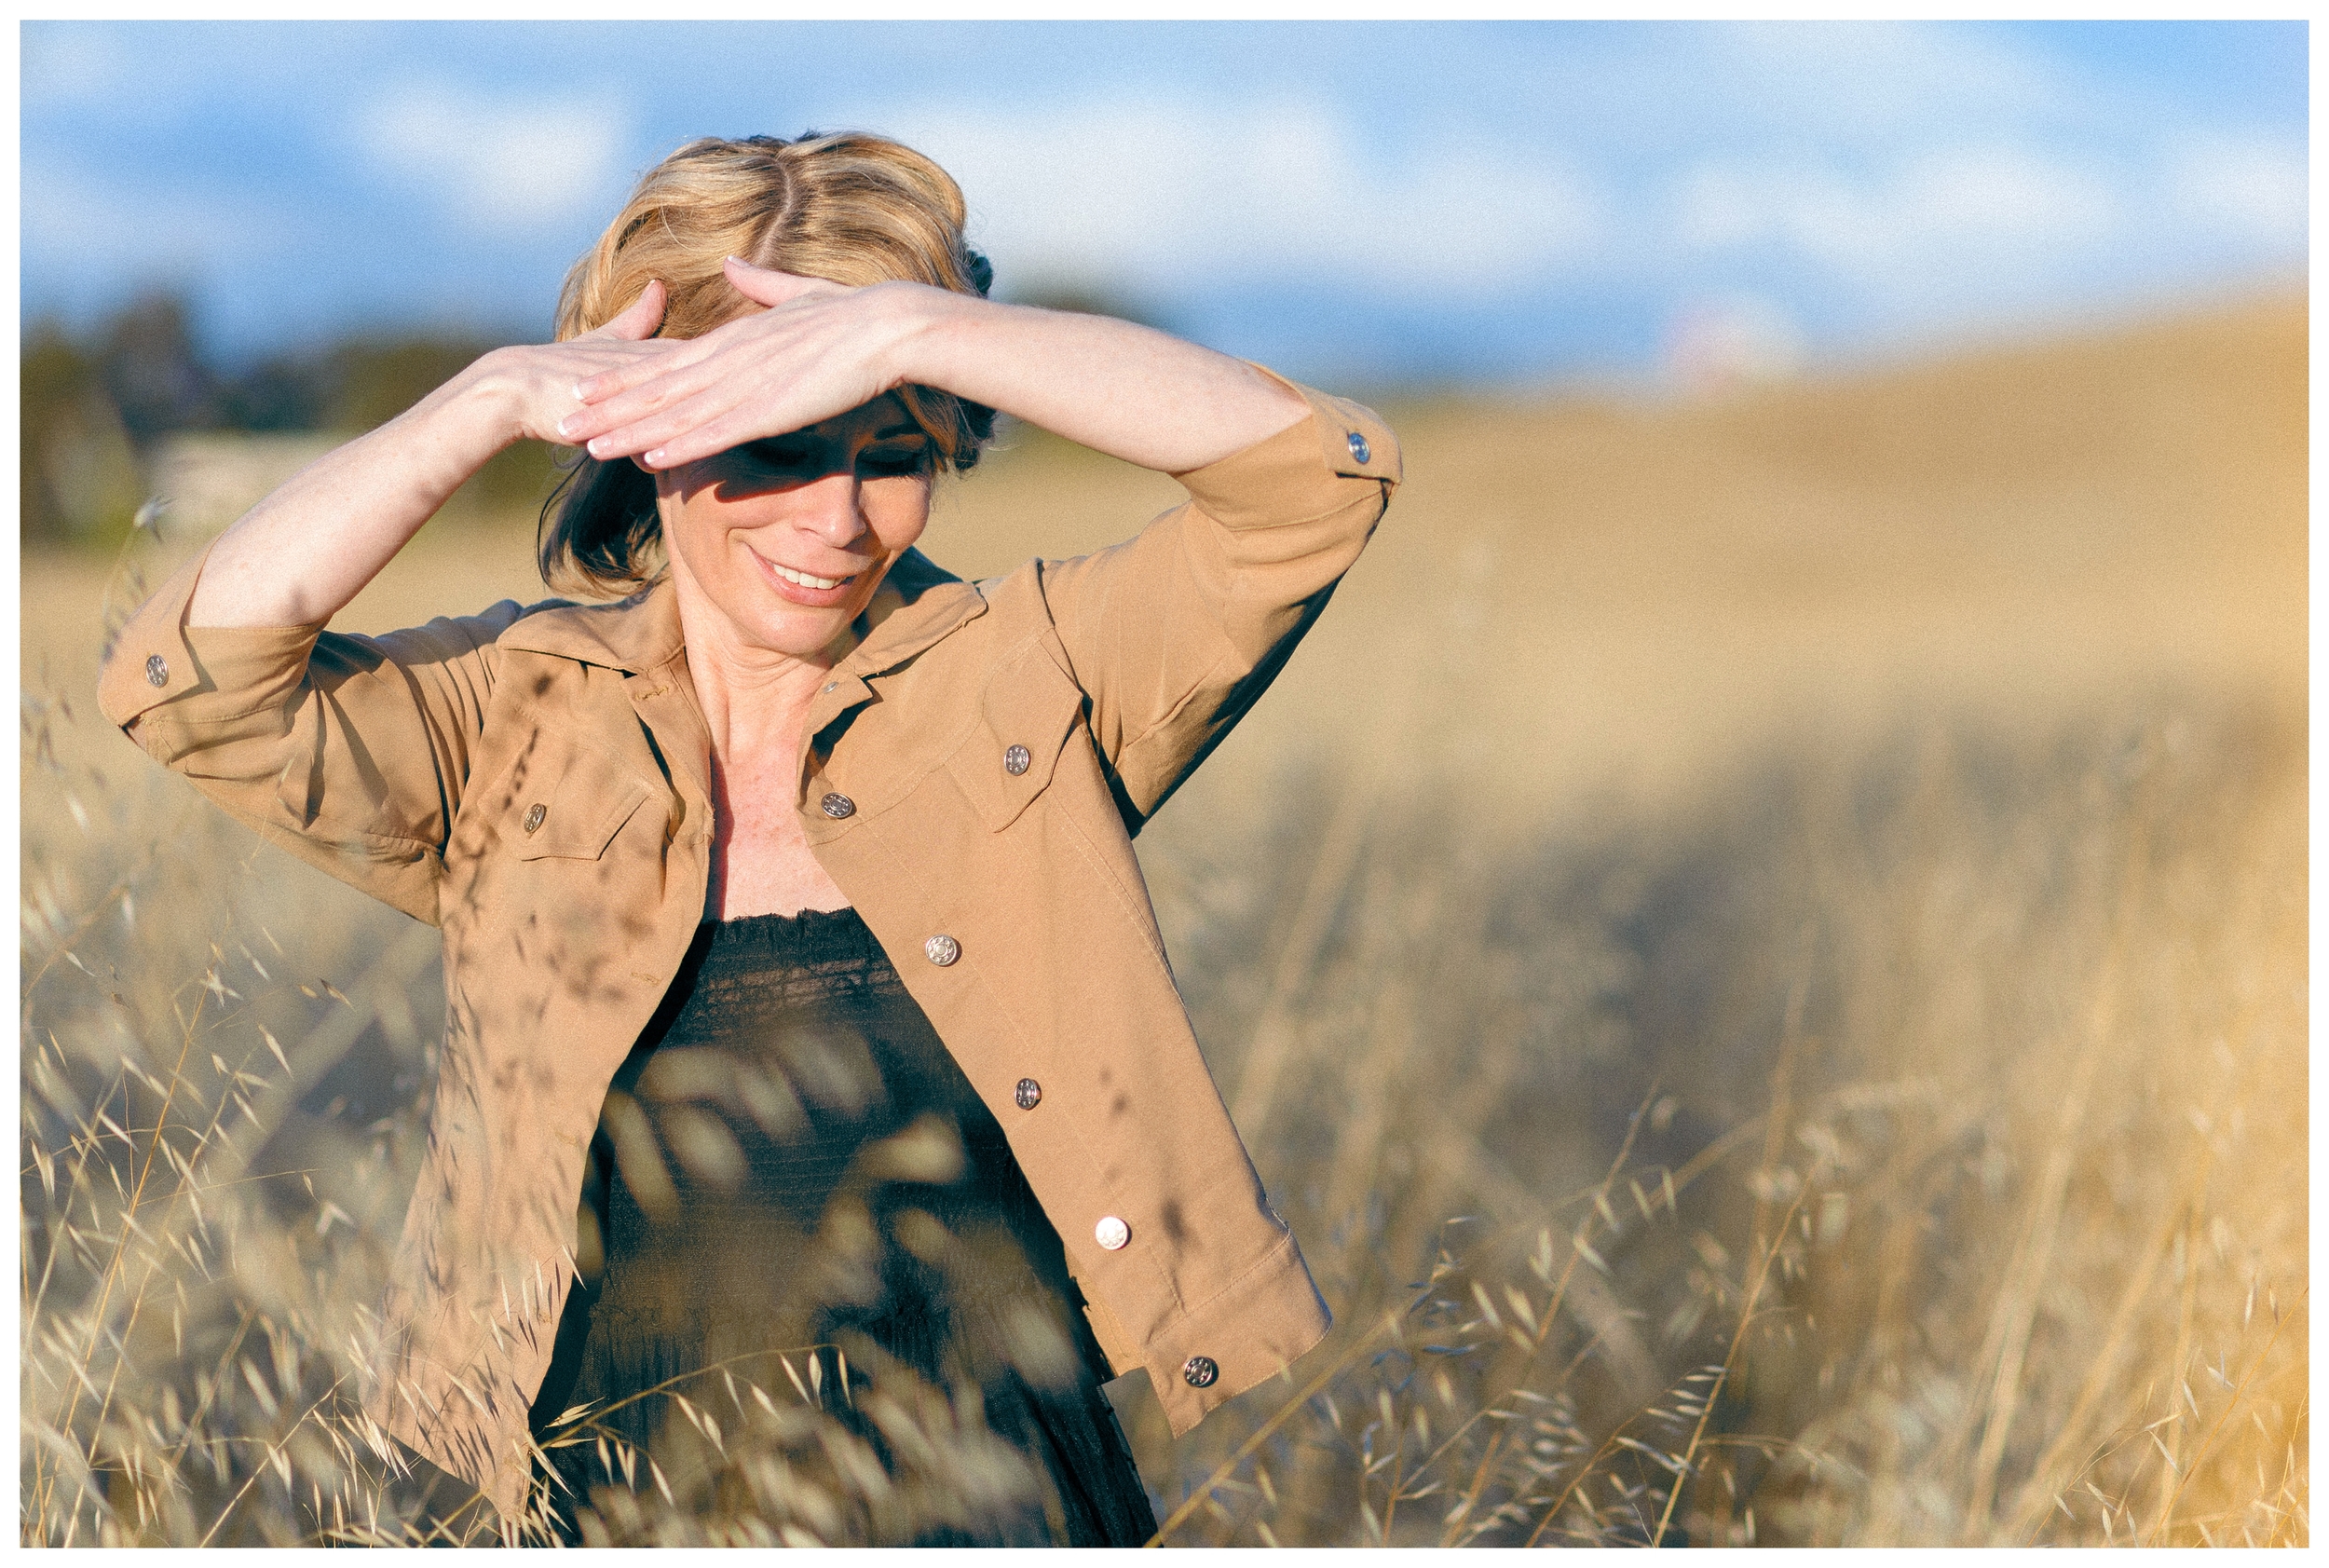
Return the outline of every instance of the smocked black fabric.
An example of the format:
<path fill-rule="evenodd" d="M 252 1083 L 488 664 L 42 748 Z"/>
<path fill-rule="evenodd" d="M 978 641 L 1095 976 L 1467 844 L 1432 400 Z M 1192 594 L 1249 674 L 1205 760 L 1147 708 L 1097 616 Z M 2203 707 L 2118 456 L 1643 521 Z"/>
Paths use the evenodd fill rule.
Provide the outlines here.
<path fill-rule="evenodd" d="M 1136 1545 L 1154 1532 L 1152 1508 L 1099 1384 L 1110 1372 L 1083 1318 L 1060 1243 L 988 1111 L 853 910 L 708 923 L 612 1087 L 591 1162 L 580 1227 L 581 1282 L 569 1303 L 532 1424 L 567 1493 L 564 1531 L 579 1539 L 578 1501 L 608 1485 L 653 1496 L 650 1457 L 683 1505 L 720 1507 L 722 1454 L 701 1419 L 708 1414 L 727 1444 L 771 1403 L 795 1418 L 813 1404 L 871 1449 L 890 1481 L 840 1526 L 846 1535 L 892 1543 Z"/>

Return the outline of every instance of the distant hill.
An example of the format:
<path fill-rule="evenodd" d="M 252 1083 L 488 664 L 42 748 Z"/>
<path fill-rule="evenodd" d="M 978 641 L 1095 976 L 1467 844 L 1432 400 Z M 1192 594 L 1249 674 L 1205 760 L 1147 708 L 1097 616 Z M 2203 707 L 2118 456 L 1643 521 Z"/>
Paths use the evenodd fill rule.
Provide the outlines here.
<path fill-rule="evenodd" d="M 2286 297 L 2049 342 L 1761 389 L 1721 402 L 1642 406 L 1559 397 L 1531 403 L 1448 401 L 1386 408 L 1404 443 L 1408 479 L 1376 539 L 1265 703 L 1273 717 L 1233 739 L 1207 779 L 1308 748 L 1387 745 L 1532 802 L 1600 787 L 1678 789 L 1779 726 L 1889 723 L 1905 702 L 2049 714 L 2147 682 L 2302 692 L 2306 651 L 2307 307 Z M 990 575 L 1033 554 L 1072 555 L 1114 542 L 1182 497 L 1172 481 L 1020 429 L 969 480 L 942 493 L 924 548 L 965 576 Z M 517 508 L 497 526 L 428 529 L 340 620 L 372 630 L 543 592 L 531 567 L 532 514 Z"/>

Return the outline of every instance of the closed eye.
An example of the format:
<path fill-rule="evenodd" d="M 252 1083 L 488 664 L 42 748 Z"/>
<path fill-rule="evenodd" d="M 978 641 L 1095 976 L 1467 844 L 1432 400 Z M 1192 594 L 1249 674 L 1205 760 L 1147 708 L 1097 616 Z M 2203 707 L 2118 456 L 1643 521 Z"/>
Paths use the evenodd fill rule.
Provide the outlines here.
<path fill-rule="evenodd" d="M 827 448 L 803 443 L 797 437 L 780 437 L 749 443 L 742 449 L 762 470 L 808 479 L 838 470 L 838 454 Z M 862 451 L 854 465 L 861 477 L 896 477 L 924 472 L 932 464 L 934 449 L 932 443 L 925 440 L 906 443 L 889 443 Z"/>
<path fill-rule="evenodd" d="M 932 445 L 926 442 L 908 446 L 888 446 L 868 450 L 860 457 L 860 471 L 878 476 L 899 476 L 920 472 L 930 464 L 933 455 Z"/>
<path fill-rule="evenodd" d="M 810 452 L 798 442 L 783 438 L 749 443 L 742 450 L 753 460 L 763 467 L 782 471 L 798 470 L 808 466 L 810 460 Z"/>

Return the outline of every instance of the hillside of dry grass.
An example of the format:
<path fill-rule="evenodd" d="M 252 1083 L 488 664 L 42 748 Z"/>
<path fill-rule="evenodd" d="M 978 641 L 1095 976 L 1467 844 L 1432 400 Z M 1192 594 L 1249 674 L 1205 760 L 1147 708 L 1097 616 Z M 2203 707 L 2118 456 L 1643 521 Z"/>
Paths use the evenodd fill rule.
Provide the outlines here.
<path fill-rule="evenodd" d="M 1278 685 L 1141 839 L 1141 854 L 1207 1057 L 1340 1320 L 1327 1346 L 1175 1445 L 1136 1378 L 1125 1419 L 1173 1542 L 2292 1543 L 2306 1541 L 2306 308 L 2273 299 L 2133 328 L 1671 407 L 1551 402 L 1392 407 L 1410 476 L 1380 534 Z M 397 1504 L 334 1404 L 409 1184 L 441 993 L 429 933 L 252 841 L 95 721 L 91 689 L 105 572 L 38 556 L 24 561 L 25 1538 L 283 1541 L 397 1533 Z M 848 1471 L 811 1465 L 809 1419 L 781 1386 L 765 1416 L 738 1402 L 725 1448 L 665 1453 L 681 1493 L 607 1507 L 612 1539 L 868 1539 L 887 1516 Z M 1105 544 L 1178 498 L 1173 484 L 1023 431 L 942 502 L 924 547 L 966 576 Z M 538 593 L 524 528 L 432 525 L 342 620 L 365 630 Z"/>

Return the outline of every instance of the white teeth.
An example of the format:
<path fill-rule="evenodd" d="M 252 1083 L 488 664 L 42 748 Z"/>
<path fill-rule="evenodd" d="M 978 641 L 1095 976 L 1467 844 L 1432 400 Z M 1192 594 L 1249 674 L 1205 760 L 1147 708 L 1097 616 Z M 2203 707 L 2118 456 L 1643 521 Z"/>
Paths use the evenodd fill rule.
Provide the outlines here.
<path fill-rule="evenodd" d="M 832 589 L 849 581 L 851 578 L 824 579 L 796 571 L 774 563 L 770 563 L 772 569 L 784 579 L 803 587 L 819 590 Z"/>

